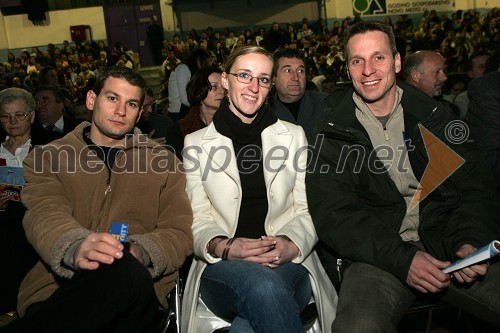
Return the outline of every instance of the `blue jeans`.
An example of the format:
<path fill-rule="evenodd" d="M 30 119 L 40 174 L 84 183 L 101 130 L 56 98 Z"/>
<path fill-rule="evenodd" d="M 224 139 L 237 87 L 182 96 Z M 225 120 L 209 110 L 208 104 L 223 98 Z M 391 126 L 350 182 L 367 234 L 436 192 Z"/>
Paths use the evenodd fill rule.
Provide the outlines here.
<path fill-rule="evenodd" d="M 231 323 L 231 332 L 265 332 L 282 333 L 304 332 L 300 318 L 300 311 L 310 302 L 312 291 L 308 271 L 301 265 L 293 263 L 288 263 L 274 269 L 255 263 L 233 260 L 235 261 L 221 261 L 205 268 L 201 278 L 200 291 L 202 300 L 215 315 Z"/>

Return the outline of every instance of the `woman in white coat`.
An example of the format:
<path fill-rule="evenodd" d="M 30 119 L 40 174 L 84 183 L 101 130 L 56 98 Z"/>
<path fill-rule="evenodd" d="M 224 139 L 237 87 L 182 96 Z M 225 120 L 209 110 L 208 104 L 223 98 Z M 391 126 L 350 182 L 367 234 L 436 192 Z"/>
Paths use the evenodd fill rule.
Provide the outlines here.
<path fill-rule="evenodd" d="M 209 126 L 185 137 L 184 161 L 187 177 L 186 189 L 193 209 L 194 258 L 188 277 L 183 300 L 182 332 L 197 332 L 199 325 L 196 311 L 198 306 L 205 306 L 218 317 L 230 322 L 232 332 L 303 332 L 299 314 L 313 297 L 316 303 L 323 332 L 328 332 L 335 317 L 337 295 L 314 250 L 317 238 L 308 210 L 305 189 L 305 174 L 307 154 L 307 141 L 301 127 L 277 119 L 266 101 L 272 85 L 273 58 L 264 48 L 257 46 L 244 46 L 236 50 L 227 59 L 221 82 L 227 93 Z"/>

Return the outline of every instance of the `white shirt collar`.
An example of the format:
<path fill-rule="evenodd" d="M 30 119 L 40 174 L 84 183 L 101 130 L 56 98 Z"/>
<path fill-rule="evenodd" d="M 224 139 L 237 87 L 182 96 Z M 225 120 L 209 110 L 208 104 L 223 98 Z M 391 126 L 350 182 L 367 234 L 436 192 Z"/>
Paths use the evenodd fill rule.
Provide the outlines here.
<path fill-rule="evenodd" d="M 28 154 L 31 148 L 31 137 L 24 144 L 17 148 L 14 155 L 8 150 L 4 147 L 3 142 L 0 146 L 0 159 L 4 159 L 6 162 L 6 166 L 22 167 L 23 161 Z M 9 138 L 7 135 L 6 140 Z"/>
<path fill-rule="evenodd" d="M 64 120 L 62 115 L 55 124 L 54 122 L 54 129 L 51 131 L 55 131 L 59 132 L 64 133 Z M 44 129 L 45 128 L 49 125 L 43 125 Z"/>

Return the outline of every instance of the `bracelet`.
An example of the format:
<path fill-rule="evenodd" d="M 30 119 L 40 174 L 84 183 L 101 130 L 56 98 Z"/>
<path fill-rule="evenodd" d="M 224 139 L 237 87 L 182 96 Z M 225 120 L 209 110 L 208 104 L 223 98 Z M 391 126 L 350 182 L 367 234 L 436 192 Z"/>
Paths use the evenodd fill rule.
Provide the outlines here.
<path fill-rule="evenodd" d="M 216 253 L 215 251 L 218 245 L 223 241 L 227 239 L 227 237 L 225 237 L 217 236 L 210 240 L 208 244 L 207 245 L 207 251 L 211 256 L 215 258 L 219 258 Z M 215 242 L 213 241 L 216 240 Z"/>
<path fill-rule="evenodd" d="M 230 238 L 227 242 L 225 247 L 221 258 L 224 260 L 227 260 L 230 249 L 231 246 L 235 239 L 236 238 Z"/>
<path fill-rule="evenodd" d="M 302 255 L 301 254 L 300 249 L 298 247 L 288 236 L 284 235 L 279 235 L 275 236 L 278 237 L 287 241 L 291 242 L 296 248 L 297 246 L 298 251 L 299 251 L 297 255 L 297 257 Z"/>

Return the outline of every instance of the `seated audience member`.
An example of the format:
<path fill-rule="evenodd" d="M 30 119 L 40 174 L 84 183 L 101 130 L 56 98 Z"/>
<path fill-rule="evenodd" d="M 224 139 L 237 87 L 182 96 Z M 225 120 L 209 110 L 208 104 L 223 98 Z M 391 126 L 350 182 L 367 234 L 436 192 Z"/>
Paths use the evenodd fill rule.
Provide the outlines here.
<path fill-rule="evenodd" d="M 321 84 L 322 86 L 321 92 L 328 93 L 328 94 L 333 92 L 336 88 L 336 84 L 337 80 L 336 78 L 329 77 L 324 79 Z"/>
<path fill-rule="evenodd" d="M 404 77 L 406 82 L 418 88 L 431 97 L 438 101 L 445 103 L 446 106 L 450 108 L 457 117 L 459 116 L 459 109 L 452 103 L 442 98 L 442 89 L 448 77 L 445 72 L 445 60 L 442 55 L 434 51 L 422 50 L 424 51 L 418 51 L 406 57 L 404 65 Z"/>
<path fill-rule="evenodd" d="M 455 99 L 458 95 L 466 90 L 467 85 L 467 81 L 464 74 L 460 73 L 448 74 L 448 79 L 445 84 L 443 88 L 443 99 L 447 100 L 452 103 L 453 103 Z"/>
<path fill-rule="evenodd" d="M 39 73 L 39 77 L 40 85 L 44 85 L 43 86 L 47 85 L 56 86 L 60 84 L 59 77 L 57 71 L 57 69 L 51 66 L 44 66 L 46 67 L 42 67 Z"/>
<path fill-rule="evenodd" d="M 175 156 L 154 142 L 138 134 L 130 135 L 139 117 L 145 93 L 145 80 L 134 70 L 121 66 L 106 67 L 99 75 L 94 88 L 87 93 L 87 105 L 92 111 L 92 123 L 82 123 L 64 138 L 34 149 L 24 161 L 26 185 L 22 192 L 22 200 L 27 209 L 23 224 L 28 239 L 42 258 L 24 279 L 18 297 L 20 318 L 1 328 L 1 332 L 156 332 L 161 318 L 160 307 L 166 307 L 166 296 L 174 286 L 178 270 L 192 250 L 192 211 L 185 190 L 185 177 Z M 109 232 L 113 222 L 128 223 L 128 237 L 122 242 Z M 157 159 L 157 165 L 150 164 L 136 165 L 136 161 L 151 161 Z M 70 153 L 59 153 L 63 148 Z M 123 235 L 124 226 L 119 226 Z"/>
<path fill-rule="evenodd" d="M 194 259 L 188 277 L 183 300 L 182 325 L 184 332 L 199 332 L 199 325 L 209 325 L 196 315 L 197 307 L 206 307 L 218 317 L 231 323 L 231 331 L 242 332 L 278 333 L 304 332 L 299 312 L 315 297 L 322 332 L 329 332 L 331 323 L 335 316 L 336 293 L 314 250 L 317 238 L 308 210 L 304 186 L 306 155 L 299 152 L 308 145 L 302 127 L 279 120 L 265 101 L 272 86 L 273 57 L 264 48 L 257 46 L 241 46 L 228 57 L 221 81 L 229 99 L 223 99 L 209 126 L 186 136 L 183 154 L 187 180 L 187 190 L 193 210 Z M 288 154 L 279 154 L 282 158 L 270 158 L 277 149 L 285 148 Z"/>
<path fill-rule="evenodd" d="M 492 177 L 475 147 L 468 141 L 450 142 L 445 129 L 454 118 L 446 107 L 414 87 L 403 82 L 396 82 L 396 73 L 401 70 L 401 57 L 397 50 L 393 30 L 381 22 L 364 21 L 349 27 L 344 36 L 344 51 L 352 86 L 337 90 L 325 100 L 318 130 L 324 137 L 322 144 L 314 146 L 310 168 L 306 181 L 307 196 L 310 212 L 322 245 L 326 264 L 333 278 L 342 272 L 337 315 L 332 327 L 332 332 L 396 332 L 396 326 L 418 295 L 430 294 L 459 306 L 472 315 L 500 327 L 500 262 L 481 262 L 447 274 L 442 271 L 453 261 L 465 257 L 498 237 L 499 198 L 494 191 Z"/>
<path fill-rule="evenodd" d="M 212 66 L 210 67 L 205 67 L 197 71 L 188 83 L 186 87 L 187 95 L 191 108 L 188 114 L 183 118 L 177 122 L 173 123 L 167 130 L 166 142 L 167 146 L 171 147 L 179 158 L 182 158 L 182 152 L 185 136 L 209 125 L 212 121 L 214 115 L 219 107 L 224 95 L 224 89 L 221 84 L 221 75 L 222 71 L 217 67 Z"/>
<path fill-rule="evenodd" d="M 331 67 L 328 67 L 320 74 L 312 78 L 311 81 L 315 83 L 319 90 L 320 91 L 322 91 L 322 82 L 326 79 L 328 78 L 335 81 L 332 82 L 337 82 L 339 79 L 337 74 L 335 68 Z"/>
<path fill-rule="evenodd" d="M 26 70 L 27 75 L 29 75 L 32 73 L 40 74 L 39 73 L 39 69 L 37 66 L 36 59 L 36 55 L 34 54 L 30 55 L 30 56 L 28 64 Z"/>
<path fill-rule="evenodd" d="M 496 177 L 497 183 L 497 192 L 500 192 L 500 95 L 497 90 L 500 85 L 500 71 L 499 62 L 496 62 L 496 69 L 492 72 L 475 79 L 470 82 L 467 90 L 469 101 L 467 114 L 465 119 L 469 126 L 471 135 L 493 173 Z M 488 61 L 494 57 L 493 55 Z M 500 55 L 497 52 L 496 56 Z"/>
<path fill-rule="evenodd" d="M 4 62 L 3 65 L 4 68 L 3 71 L 0 71 L 0 77 L 1 81 L 5 82 L 5 83 L 8 87 L 12 87 L 14 77 L 18 76 L 18 71 L 14 68 L 12 64 L 8 62 Z"/>
<path fill-rule="evenodd" d="M 271 103 L 274 111 L 279 119 L 287 121 L 302 126 L 308 139 L 313 142 L 311 135 L 320 117 L 321 111 L 320 107 L 324 99 L 329 94 L 311 90 L 306 90 L 306 68 L 303 51 L 294 49 L 282 49 L 276 51 L 273 56 L 274 60 L 273 75 L 273 79 L 276 91 Z"/>
<path fill-rule="evenodd" d="M 44 144 L 59 138 L 72 131 L 82 120 L 75 119 L 65 114 L 64 96 L 57 86 L 48 86 L 47 85 L 37 87 L 33 93 L 36 103 L 36 118 L 33 124 L 32 135 L 40 144 Z"/>
<path fill-rule="evenodd" d="M 297 40 L 302 40 L 302 38 L 311 39 L 314 34 L 314 33 L 309 27 L 307 23 L 303 23 L 300 29 L 298 30 L 297 35 Z"/>
<path fill-rule="evenodd" d="M 174 50 L 169 50 L 166 58 L 162 64 L 162 82 L 164 86 L 164 89 L 167 94 L 166 94 L 168 97 L 168 81 L 171 74 L 173 70 L 175 70 L 176 66 L 180 64 L 181 60 L 176 57 Z"/>
<path fill-rule="evenodd" d="M 187 99 L 186 86 L 190 79 L 198 69 L 209 66 L 210 56 L 208 52 L 204 49 L 198 48 L 190 52 L 185 62 L 177 65 L 174 71 L 170 73 L 168 84 L 169 116 L 175 121 L 181 119 L 186 116 L 190 107 L 189 103 Z"/>
<path fill-rule="evenodd" d="M 445 60 L 442 55 L 434 51 L 418 51 L 406 57 L 404 67 L 405 81 L 410 84 L 418 88 L 431 97 L 441 96 L 441 91 L 447 79 L 447 76 L 445 72 Z"/>
<path fill-rule="evenodd" d="M 87 83 L 96 76 L 93 70 L 91 70 L 88 63 L 81 63 L 80 67 L 81 71 L 79 74 L 83 79 L 83 81 Z"/>
<path fill-rule="evenodd" d="M 490 56 L 488 52 L 476 52 L 471 55 L 468 59 L 467 64 L 467 69 L 466 73 L 469 81 L 481 76 L 484 74 L 486 67 L 486 62 Z M 454 101 L 454 104 L 458 106 L 460 113 L 460 120 L 465 118 L 469 101 L 467 91 L 464 91 L 457 96 Z"/>
<path fill-rule="evenodd" d="M 134 68 L 134 65 L 132 60 L 126 53 L 122 53 L 118 61 L 123 63 L 123 66 L 130 68 Z"/>
<path fill-rule="evenodd" d="M 5 191 L 8 187 L 5 179 L 0 179 L 0 251 L 5 254 L 2 259 L 2 274 L 0 274 L 0 315 L 17 309 L 17 294 L 22 280 L 38 259 L 37 255 L 27 240 L 22 225 L 25 209 L 20 200 L 20 196 L 15 193 L 9 193 Z M 0 117 L 1 125 L 7 136 L 0 145 L 0 169 L 7 167 L 13 167 L 22 168 L 22 162 L 32 148 L 30 134 L 31 124 L 35 118 L 35 102 L 30 93 L 23 89 L 9 88 L 0 92 Z M 7 174 L 2 173 L 2 178 Z"/>
<path fill-rule="evenodd" d="M 138 125 L 142 132 L 159 143 L 163 143 L 164 138 L 167 134 L 167 130 L 173 123 L 172 119 L 165 115 L 160 114 L 154 111 L 155 103 L 153 90 L 149 87 L 146 91 L 145 99 L 143 104 L 141 116 Z M 149 130 L 144 131 L 142 130 L 148 128 Z M 155 139 L 161 139 L 160 141 Z"/>

